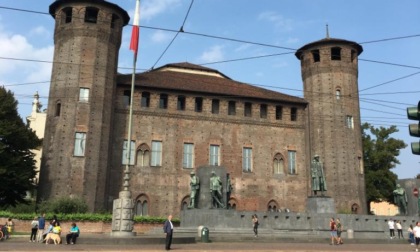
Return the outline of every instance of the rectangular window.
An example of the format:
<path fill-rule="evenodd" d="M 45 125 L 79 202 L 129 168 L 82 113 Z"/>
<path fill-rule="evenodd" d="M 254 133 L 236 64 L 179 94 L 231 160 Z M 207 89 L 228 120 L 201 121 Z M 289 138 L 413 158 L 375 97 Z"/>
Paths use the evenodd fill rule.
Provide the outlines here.
<path fill-rule="evenodd" d="M 203 98 L 201 97 L 196 97 L 195 100 L 195 112 L 202 112 L 203 104 Z"/>
<path fill-rule="evenodd" d="M 184 143 L 184 147 L 183 162 L 183 167 L 186 168 L 193 168 L 194 164 L 194 144 L 190 143 Z"/>
<path fill-rule="evenodd" d="M 213 99 L 212 102 L 212 114 L 219 114 L 219 107 L 220 101 L 217 99 Z"/>
<path fill-rule="evenodd" d="M 282 115 L 283 107 L 281 106 L 276 106 L 276 111 L 275 116 L 276 120 L 282 120 Z"/>
<path fill-rule="evenodd" d="M 130 106 L 131 95 L 131 91 L 129 90 L 125 90 L 123 94 L 123 106 L 126 107 Z"/>
<path fill-rule="evenodd" d="M 177 103 L 177 110 L 181 110 L 184 111 L 185 109 L 186 100 L 185 96 L 178 96 Z"/>
<path fill-rule="evenodd" d="M 124 140 L 123 147 L 122 160 L 122 164 L 125 165 L 129 164 L 130 165 L 134 165 L 135 161 L 134 159 L 135 149 L 135 141 L 131 141 L 130 150 L 128 150 L 128 141 L 126 140 Z M 130 153 L 130 156 L 128 156 L 128 153 Z M 129 162 L 128 164 L 128 159 L 130 159 Z"/>
<path fill-rule="evenodd" d="M 246 147 L 244 147 L 243 150 L 243 158 L 242 160 L 243 172 L 251 172 L 252 170 L 252 148 Z"/>
<path fill-rule="evenodd" d="M 85 156 L 85 147 L 86 137 L 86 133 L 82 132 L 76 132 L 75 135 L 74 155 L 75 156 Z"/>
<path fill-rule="evenodd" d="M 260 107 L 260 118 L 267 118 L 267 104 L 261 104 Z"/>
<path fill-rule="evenodd" d="M 313 50 L 311 51 L 313 58 L 313 62 L 320 62 L 320 55 L 319 50 Z"/>
<path fill-rule="evenodd" d="M 142 92 L 141 101 L 141 107 L 150 107 L 150 93 L 148 92 Z"/>
<path fill-rule="evenodd" d="M 159 108 L 163 109 L 167 109 L 168 105 L 168 95 L 166 94 L 161 94 L 160 97 L 159 104 Z"/>
<path fill-rule="evenodd" d="M 288 151 L 288 170 L 289 174 L 296 174 L 296 151 Z"/>
<path fill-rule="evenodd" d="M 229 101 L 228 104 L 228 115 L 236 115 L 236 102 L 234 101 Z"/>
<path fill-rule="evenodd" d="M 354 128 L 354 124 L 353 117 L 351 116 L 346 116 L 346 124 L 347 128 L 352 129 Z"/>
<path fill-rule="evenodd" d="M 219 145 L 210 145 L 210 165 L 218 166 L 220 164 L 219 155 L 220 149 Z"/>
<path fill-rule="evenodd" d="M 293 107 L 291 109 L 291 121 L 297 121 L 297 108 Z"/>
<path fill-rule="evenodd" d="M 252 103 L 248 102 L 245 102 L 244 107 L 244 116 L 247 117 L 251 117 L 252 115 Z"/>
<path fill-rule="evenodd" d="M 162 142 L 160 141 L 152 141 L 151 159 L 151 166 L 161 166 L 162 164 Z"/>
<path fill-rule="evenodd" d="M 89 89 L 87 88 L 80 88 L 79 91 L 79 101 L 82 102 L 88 102 L 89 100 Z"/>

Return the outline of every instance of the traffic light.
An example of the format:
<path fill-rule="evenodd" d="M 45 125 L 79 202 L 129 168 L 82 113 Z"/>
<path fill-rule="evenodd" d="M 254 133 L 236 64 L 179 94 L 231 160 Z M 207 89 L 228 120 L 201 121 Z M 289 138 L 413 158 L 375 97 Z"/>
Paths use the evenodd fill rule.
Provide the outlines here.
<path fill-rule="evenodd" d="M 420 121 L 420 102 L 419 102 L 417 107 L 408 107 L 407 110 L 408 119 Z M 420 122 L 415 123 L 417 124 L 409 124 L 409 130 L 410 136 L 419 137 L 420 137 Z M 416 155 L 420 155 L 420 141 L 416 141 L 418 142 L 412 142 L 411 145 L 412 153 Z"/>

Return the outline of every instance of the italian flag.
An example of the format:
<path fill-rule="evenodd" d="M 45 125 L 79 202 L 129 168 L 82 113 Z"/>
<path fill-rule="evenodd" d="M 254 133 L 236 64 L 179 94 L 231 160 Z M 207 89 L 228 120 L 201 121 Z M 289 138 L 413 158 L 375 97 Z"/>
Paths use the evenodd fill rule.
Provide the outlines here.
<path fill-rule="evenodd" d="M 139 40 L 139 30 L 140 6 L 140 0 L 136 0 L 136 4 L 134 18 L 133 24 L 132 31 L 130 46 L 130 50 L 134 51 L 135 57 L 137 56 Z"/>

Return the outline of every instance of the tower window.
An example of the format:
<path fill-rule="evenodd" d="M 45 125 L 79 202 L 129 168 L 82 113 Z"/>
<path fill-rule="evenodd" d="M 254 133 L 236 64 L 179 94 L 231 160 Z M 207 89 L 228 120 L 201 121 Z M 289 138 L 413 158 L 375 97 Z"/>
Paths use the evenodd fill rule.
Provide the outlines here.
<path fill-rule="evenodd" d="M 63 19 L 64 19 L 64 23 L 71 23 L 72 21 L 72 8 L 70 7 L 66 8 L 65 7 L 62 11 Z"/>
<path fill-rule="evenodd" d="M 115 26 L 119 20 L 119 17 L 116 15 L 114 14 L 112 15 L 111 26 L 109 27 L 114 28 L 115 28 Z"/>
<path fill-rule="evenodd" d="M 331 60 L 341 60 L 341 48 L 337 47 L 333 47 L 332 49 L 331 47 Z"/>
<path fill-rule="evenodd" d="M 320 62 L 320 55 L 319 50 L 312 50 L 311 53 L 312 53 L 313 61 L 316 62 Z"/>
<path fill-rule="evenodd" d="M 245 102 L 244 112 L 244 116 L 247 117 L 251 117 L 252 115 L 252 103 L 248 102 Z"/>
<path fill-rule="evenodd" d="M 352 129 L 354 128 L 354 123 L 353 116 L 348 115 L 347 117 L 346 115 L 346 124 L 347 128 Z"/>
<path fill-rule="evenodd" d="M 97 23 L 98 13 L 99 13 L 99 9 L 91 7 L 87 7 L 85 13 L 85 17 L 84 21 L 88 23 Z"/>
<path fill-rule="evenodd" d="M 338 89 L 336 91 L 336 100 L 340 100 L 341 98 L 341 91 L 342 90 Z"/>
<path fill-rule="evenodd" d="M 203 100 L 203 98 L 201 97 L 196 97 L 195 100 L 195 112 L 202 112 Z"/>
<path fill-rule="evenodd" d="M 213 99 L 212 102 L 212 114 L 219 114 L 219 107 L 220 101 L 217 99 Z"/>
<path fill-rule="evenodd" d="M 161 94 L 160 97 L 159 104 L 159 108 L 163 109 L 167 109 L 168 105 L 168 95 L 166 94 Z"/>
<path fill-rule="evenodd" d="M 236 115 L 236 105 L 235 101 L 229 101 L 228 104 L 228 115 Z"/>
<path fill-rule="evenodd" d="M 357 57 L 357 54 L 355 50 L 351 50 L 351 62 L 354 62 Z"/>
<path fill-rule="evenodd" d="M 59 100 L 56 104 L 55 116 L 58 117 L 60 116 L 61 112 L 61 103 Z"/>
<path fill-rule="evenodd" d="M 89 89 L 87 88 L 80 88 L 79 91 L 79 101 L 82 102 L 88 102 L 89 100 Z"/>
<path fill-rule="evenodd" d="M 183 110 L 181 111 L 185 110 L 185 104 L 186 100 L 185 96 L 178 96 L 177 106 L 177 110 Z"/>

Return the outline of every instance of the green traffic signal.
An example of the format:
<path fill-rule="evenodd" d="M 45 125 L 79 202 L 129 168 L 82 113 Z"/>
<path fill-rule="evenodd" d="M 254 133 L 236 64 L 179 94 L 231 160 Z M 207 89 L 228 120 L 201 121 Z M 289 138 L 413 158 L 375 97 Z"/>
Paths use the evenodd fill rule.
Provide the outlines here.
<path fill-rule="evenodd" d="M 408 119 L 420 121 L 420 100 L 417 107 L 408 107 L 407 109 L 407 113 Z M 409 130 L 410 136 L 419 137 L 420 137 L 420 122 L 416 123 L 418 124 L 409 124 Z M 420 143 L 419 141 L 417 142 L 412 142 L 411 145 L 412 153 L 416 155 L 420 155 Z"/>
<path fill-rule="evenodd" d="M 412 153 L 416 155 L 420 155 L 420 142 L 412 142 L 411 145 Z"/>

